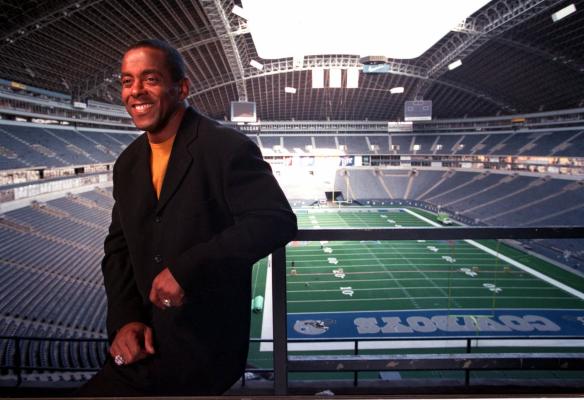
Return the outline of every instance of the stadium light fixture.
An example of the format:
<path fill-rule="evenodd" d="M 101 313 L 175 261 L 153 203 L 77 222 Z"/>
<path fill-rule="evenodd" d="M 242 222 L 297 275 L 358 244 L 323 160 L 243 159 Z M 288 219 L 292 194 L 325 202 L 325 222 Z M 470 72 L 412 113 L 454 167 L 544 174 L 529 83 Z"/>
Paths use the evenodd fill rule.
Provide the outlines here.
<path fill-rule="evenodd" d="M 296 88 L 290 87 L 285 87 L 285 90 L 284 88 L 285 93 L 296 94 L 297 90 Z"/>
<path fill-rule="evenodd" d="M 337 68 L 331 68 L 329 71 L 329 87 L 332 88 L 341 88 L 342 73 L 341 69 Z"/>
<path fill-rule="evenodd" d="M 448 67 L 449 70 L 453 70 L 453 69 L 457 68 L 462 65 L 462 61 L 459 59 L 449 64 Z"/>
<path fill-rule="evenodd" d="M 577 11 L 576 10 L 575 3 L 574 5 L 573 3 L 569 5 L 552 14 L 551 17 L 553 22 L 556 22 L 566 17 L 571 14 L 572 14 Z"/>
<path fill-rule="evenodd" d="M 255 60 L 251 60 L 250 63 L 251 66 L 259 70 L 263 70 L 264 66 L 264 65 Z"/>
<path fill-rule="evenodd" d="M 404 92 L 404 87 L 393 87 L 395 88 L 391 88 L 390 91 L 391 94 L 399 94 Z"/>
<path fill-rule="evenodd" d="M 357 0 L 241 0 L 247 17 L 248 27 L 259 56 L 264 59 L 275 59 L 291 57 L 296 54 L 312 55 L 333 54 L 341 54 L 365 56 L 375 54 L 397 59 L 410 59 L 418 57 L 450 31 L 454 29 L 465 19 L 489 2 L 491 0 L 369 0 L 365 6 Z"/>

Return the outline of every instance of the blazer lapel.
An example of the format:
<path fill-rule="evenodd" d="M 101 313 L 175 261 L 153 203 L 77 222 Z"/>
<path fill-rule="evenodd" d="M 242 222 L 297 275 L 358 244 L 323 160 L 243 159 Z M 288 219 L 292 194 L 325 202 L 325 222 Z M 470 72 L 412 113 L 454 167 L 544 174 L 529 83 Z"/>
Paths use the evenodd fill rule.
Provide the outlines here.
<path fill-rule="evenodd" d="M 144 133 L 143 136 L 137 139 L 139 144 L 133 160 L 133 166 L 131 170 L 120 176 L 121 179 L 119 183 L 123 188 L 124 197 L 128 198 L 128 204 L 134 204 L 134 212 L 144 213 L 146 209 L 151 209 L 155 208 L 157 203 L 156 194 L 153 187 L 150 166 L 150 149 L 146 135 Z"/>
<path fill-rule="evenodd" d="M 180 185 L 190 166 L 193 160 L 188 148 L 189 143 L 197 137 L 197 127 L 196 123 L 197 117 L 196 113 L 192 108 L 188 108 L 184 116 L 176 136 L 164 179 L 156 212 L 161 211 Z"/>

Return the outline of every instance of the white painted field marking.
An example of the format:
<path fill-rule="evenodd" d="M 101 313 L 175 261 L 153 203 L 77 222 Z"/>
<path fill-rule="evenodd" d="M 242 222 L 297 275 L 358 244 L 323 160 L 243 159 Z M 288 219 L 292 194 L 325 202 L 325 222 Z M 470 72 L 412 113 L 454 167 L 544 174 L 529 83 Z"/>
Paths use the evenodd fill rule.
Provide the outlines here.
<path fill-rule="evenodd" d="M 340 286 L 339 291 L 340 289 L 343 295 L 347 295 L 351 297 L 353 296 L 354 292 L 354 290 L 350 286 L 348 287 L 341 287 Z"/>
<path fill-rule="evenodd" d="M 478 275 L 479 274 L 473 271 L 469 268 L 460 268 L 459 270 L 469 276 L 474 277 Z"/>
<path fill-rule="evenodd" d="M 562 290 L 584 301 L 584 293 L 581 292 L 558 281 L 544 274 L 529 267 L 495 251 L 473 240 L 463 240 L 467 243 L 482 250 L 487 253 L 499 258 L 499 259 L 508 263 Z M 441 225 L 408 209 L 404 209 L 404 211 L 433 226 L 437 227 L 441 227 Z"/>
<path fill-rule="evenodd" d="M 264 301 L 264 306 L 262 320 L 261 339 L 266 340 L 273 340 L 273 333 L 272 288 L 272 274 L 271 261 L 272 255 L 269 254 L 266 272 L 266 277 Z M 270 342 L 260 342 L 260 351 L 273 351 L 273 344 Z"/>
<path fill-rule="evenodd" d="M 489 290 L 495 293 L 498 293 L 504 290 L 498 287 L 494 284 L 490 283 L 483 283 L 483 287 L 484 287 Z"/>
<path fill-rule="evenodd" d="M 338 268 L 340 269 L 335 269 L 334 268 L 333 273 L 336 278 L 339 278 L 344 279 L 346 275 L 344 272 L 343 268 Z"/>
<path fill-rule="evenodd" d="M 584 340 L 568 340 L 561 338 L 553 338 L 549 339 L 501 339 L 497 340 L 483 339 L 472 339 L 472 348 L 507 347 L 528 347 L 528 348 L 540 346 L 549 347 L 576 347 L 584 345 Z M 359 342 L 359 349 L 413 349 L 426 348 L 430 349 L 443 348 L 461 348 L 466 346 L 466 340 L 430 340 L 426 341 L 404 340 L 382 340 Z M 313 351 L 336 350 L 354 350 L 354 341 L 340 342 L 320 342 L 316 341 L 308 343 L 288 343 L 288 351 Z M 271 352 L 272 347 L 272 343 L 269 343 Z"/>

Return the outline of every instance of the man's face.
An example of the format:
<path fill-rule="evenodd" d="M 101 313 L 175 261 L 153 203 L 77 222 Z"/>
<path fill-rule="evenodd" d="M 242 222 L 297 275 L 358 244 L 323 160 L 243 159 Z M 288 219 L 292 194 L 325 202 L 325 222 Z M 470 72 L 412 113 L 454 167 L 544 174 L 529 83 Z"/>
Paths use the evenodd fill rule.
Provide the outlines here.
<path fill-rule="evenodd" d="M 144 130 L 151 134 L 156 134 L 163 131 L 182 104 L 188 93 L 188 85 L 185 78 L 178 82 L 174 82 L 167 64 L 165 56 L 161 50 L 145 47 L 130 50 L 124 56 L 121 67 L 122 99 L 126 108 L 137 128 Z"/>

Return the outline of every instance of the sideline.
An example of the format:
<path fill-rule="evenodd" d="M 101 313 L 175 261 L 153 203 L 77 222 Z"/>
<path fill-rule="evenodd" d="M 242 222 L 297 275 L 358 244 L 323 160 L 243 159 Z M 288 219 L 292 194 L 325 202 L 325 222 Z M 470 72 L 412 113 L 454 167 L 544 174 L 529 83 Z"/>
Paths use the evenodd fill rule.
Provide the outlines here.
<path fill-rule="evenodd" d="M 273 324 L 272 289 L 272 255 L 270 254 L 268 258 L 266 273 L 266 278 L 264 298 L 265 299 L 262 317 L 261 340 L 273 340 Z M 260 352 L 273 351 L 273 342 L 260 342 Z"/>
<path fill-rule="evenodd" d="M 514 266 L 558 288 L 584 301 L 584 293 L 581 292 L 558 281 L 544 274 L 499 253 L 473 240 L 465 240 L 465 242 Z M 441 225 L 408 209 L 404 209 L 404 211 L 436 227 L 440 227 Z"/>
<path fill-rule="evenodd" d="M 424 348 L 430 349 L 441 348 L 458 348 L 465 347 L 467 342 L 463 339 L 417 341 L 407 340 L 397 340 L 381 340 L 360 342 L 358 347 L 362 350 Z M 540 346 L 549 347 L 584 346 L 584 340 L 568 340 L 560 338 L 543 338 L 539 339 L 472 339 L 471 344 L 472 348 L 487 347 L 523 347 Z M 469 244 L 510 264 L 574 296 L 584 300 L 584 293 L 570 287 L 531 268 L 497 252 L 472 240 L 464 240 Z M 268 259 L 266 275 L 264 311 L 262 321 L 261 338 L 267 340 L 273 340 L 273 325 L 272 315 L 273 311 L 272 298 L 272 263 L 270 254 Z M 333 342 L 320 342 L 316 340 L 309 343 L 288 343 L 288 351 L 295 351 L 353 350 L 355 345 L 353 340 Z M 406 208 L 400 208 L 405 212 L 435 227 L 441 227 L 441 225 Z M 273 352 L 273 343 L 263 341 L 260 345 L 260 352 Z"/>

